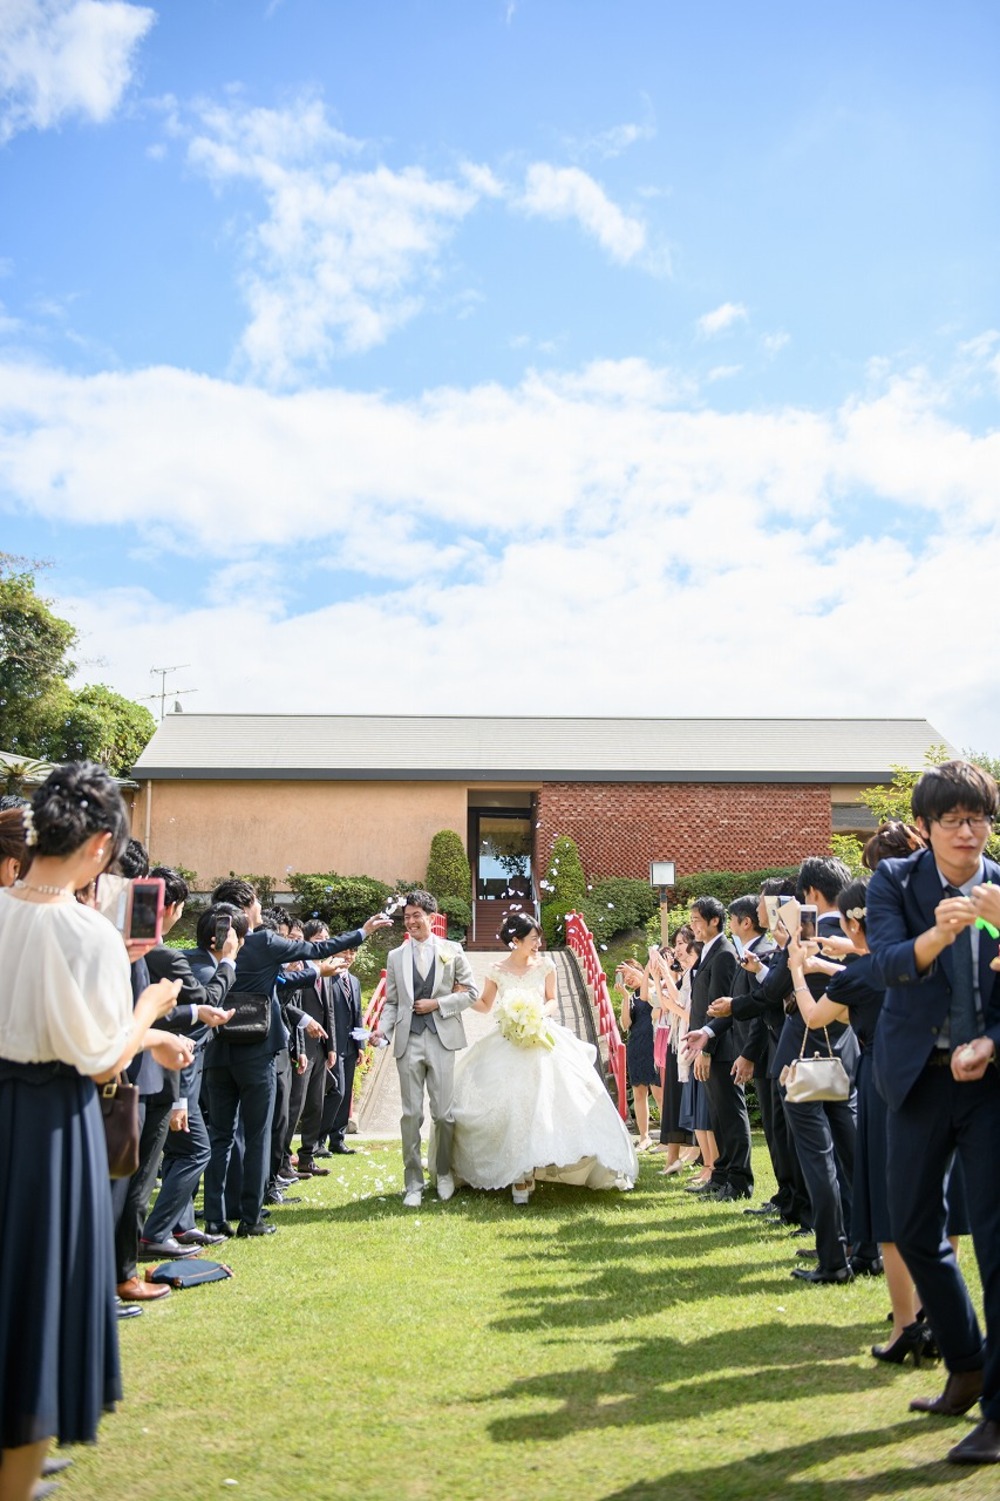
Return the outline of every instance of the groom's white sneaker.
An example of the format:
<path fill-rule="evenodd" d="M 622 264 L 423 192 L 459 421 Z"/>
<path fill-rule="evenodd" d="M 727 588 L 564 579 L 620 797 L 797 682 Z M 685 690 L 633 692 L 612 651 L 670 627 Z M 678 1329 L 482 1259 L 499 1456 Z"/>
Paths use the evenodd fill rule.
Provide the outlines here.
<path fill-rule="evenodd" d="M 455 1192 L 455 1184 L 453 1176 L 450 1173 L 445 1175 L 439 1175 L 437 1179 L 437 1193 L 440 1200 L 447 1201 L 451 1199 Z"/>
<path fill-rule="evenodd" d="M 420 1209 L 422 1201 L 422 1192 L 419 1188 L 405 1192 L 403 1202 L 405 1207 Z"/>

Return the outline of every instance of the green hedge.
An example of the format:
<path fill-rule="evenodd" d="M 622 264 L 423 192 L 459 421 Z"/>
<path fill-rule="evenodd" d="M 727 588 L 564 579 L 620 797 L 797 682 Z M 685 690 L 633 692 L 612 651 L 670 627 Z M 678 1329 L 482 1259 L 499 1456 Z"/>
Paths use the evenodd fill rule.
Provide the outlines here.
<path fill-rule="evenodd" d="M 295 895 L 294 911 L 302 920 L 317 918 L 327 924 L 333 934 L 349 931 L 359 927 L 383 907 L 392 893 L 392 888 L 382 882 L 367 876 L 339 876 L 335 871 L 323 874 L 294 873 L 288 880 Z"/>
<path fill-rule="evenodd" d="M 697 898 L 703 896 L 715 896 L 727 906 L 738 896 L 759 892 L 764 880 L 780 877 L 796 877 L 800 866 L 772 867 L 745 872 L 719 871 L 708 871 L 696 873 L 678 880 L 671 892 L 670 905 L 679 907 L 688 906 Z"/>

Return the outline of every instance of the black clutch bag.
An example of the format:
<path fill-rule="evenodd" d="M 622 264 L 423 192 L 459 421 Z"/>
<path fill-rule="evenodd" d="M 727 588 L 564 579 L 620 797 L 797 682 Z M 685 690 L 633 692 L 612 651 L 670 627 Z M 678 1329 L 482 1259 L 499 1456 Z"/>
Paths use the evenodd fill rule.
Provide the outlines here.
<path fill-rule="evenodd" d="M 218 1035 L 233 1043 L 248 1044 L 262 1041 L 268 1034 L 271 1017 L 271 998 L 270 994 L 231 990 L 226 998 L 226 1007 L 235 1009 L 235 1015 L 218 1030 Z"/>

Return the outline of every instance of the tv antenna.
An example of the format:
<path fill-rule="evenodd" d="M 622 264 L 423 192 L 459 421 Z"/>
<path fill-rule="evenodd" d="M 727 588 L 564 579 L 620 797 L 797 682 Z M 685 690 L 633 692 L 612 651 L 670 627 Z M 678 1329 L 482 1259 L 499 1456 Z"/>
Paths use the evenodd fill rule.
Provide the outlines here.
<path fill-rule="evenodd" d="M 173 696 L 175 700 L 175 712 L 180 712 L 179 697 L 199 691 L 195 689 L 181 690 L 167 689 L 166 680 L 169 675 L 187 668 L 191 664 L 181 664 L 174 666 L 150 668 L 151 676 L 159 676 L 161 680 L 159 691 L 144 697 L 141 701 L 160 701 L 160 721 L 165 717 L 165 706 L 168 695 Z"/>

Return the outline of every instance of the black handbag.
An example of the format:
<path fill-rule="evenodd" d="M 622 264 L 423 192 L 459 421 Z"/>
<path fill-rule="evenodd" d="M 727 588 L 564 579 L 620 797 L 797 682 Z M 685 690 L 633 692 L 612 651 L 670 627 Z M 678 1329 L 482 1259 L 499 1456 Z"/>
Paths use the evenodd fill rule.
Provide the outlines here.
<path fill-rule="evenodd" d="M 106 1139 L 110 1175 L 112 1179 L 129 1178 L 137 1171 L 139 1163 L 140 1129 L 139 1124 L 139 1090 L 137 1086 L 124 1081 L 124 1075 L 99 1087 L 100 1103 Z"/>
<path fill-rule="evenodd" d="M 217 1034 L 228 1041 L 239 1044 L 249 1044 L 262 1041 L 269 1033 L 271 1016 L 271 995 L 263 993 L 231 990 L 226 998 L 226 1006 L 235 1010 L 234 1016 L 220 1028 Z"/>

